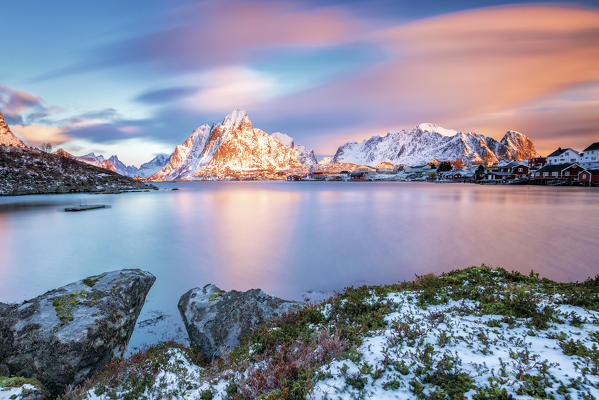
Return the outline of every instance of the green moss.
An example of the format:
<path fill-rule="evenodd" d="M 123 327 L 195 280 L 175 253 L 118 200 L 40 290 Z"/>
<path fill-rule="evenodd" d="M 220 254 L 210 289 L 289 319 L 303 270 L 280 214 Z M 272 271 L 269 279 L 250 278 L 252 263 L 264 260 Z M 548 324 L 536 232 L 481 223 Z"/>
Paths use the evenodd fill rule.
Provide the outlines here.
<path fill-rule="evenodd" d="M 28 384 L 40 389 L 44 387 L 38 380 L 34 378 L 16 377 L 6 377 L 0 376 L 0 387 L 11 388 L 15 388 L 23 386 L 23 385 Z"/>
<path fill-rule="evenodd" d="M 79 304 L 81 299 L 88 292 L 84 292 L 78 293 L 71 293 L 67 294 L 54 298 L 52 303 L 55 309 L 58 319 L 63 322 L 69 322 L 73 320 L 72 309 Z"/>
<path fill-rule="evenodd" d="M 590 279 L 581 283 L 557 283 L 540 277 L 533 272 L 525 275 L 483 265 L 441 274 L 420 276 L 414 281 L 382 286 L 352 287 L 318 305 L 308 305 L 295 312 L 266 323 L 255 329 L 229 356 L 205 366 L 201 380 L 212 384 L 220 379 L 229 381 L 225 391 L 230 399 L 304 399 L 310 396 L 316 382 L 331 376 L 330 362 L 336 359 L 354 363 L 359 372 L 349 373 L 347 368 L 340 370 L 348 391 L 353 395 L 365 394 L 375 382 L 380 382 L 386 390 L 409 390 L 416 398 L 443 399 L 464 398 L 467 392 L 476 400 L 489 399 L 506 400 L 512 397 L 505 389 L 505 381 L 511 376 L 515 376 L 514 391 L 523 396 L 549 398 L 559 387 L 547 372 L 550 365 L 521 350 L 517 337 L 505 339 L 516 344 L 508 362 L 500 360 L 501 366 L 485 385 L 477 386 L 470 371 L 463 369 L 459 356 L 446 349 L 461 340 L 474 351 L 486 355 L 495 352 L 489 332 L 501 333 L 504 327 L 526 327 L 527 334 L 551 337 L 558 341 L 565 355 L 579 357 L 576 368 L 585 376 L 599 374 L 599 331 L 590 334 L 590 341 L 573 340 L 550 329 L 545 332 L 538 332 L 560 322 L 582 327 L 594 321 L 562 313 L 554 305 L 568 304 L 599 311 L 599 279 Z M 157 347 L 148 352 L 138 354 L 111 366 L 96 378 L 96 388 L 109 397 L 126 394 L 131 398 L 141 398 L 156 382 L 157 373 L 164 369 L 169 358 L 165 348 Z M 485 329 L 470 332 L 468 337 L 455 336 L 450 330 L 441 330 L 433 344 L 426 341 L 429 334 L 415 317 L 405 313 L 400 320 L 388 320 L 398 306 L 388 295 L 406 291 L 405 301 L 425 308 L 455 300 L 460 304 L 451 307 L 450 312 L 462 316 L 500 315 L 487 321 Z M 383 329 L 391 331 L 385 360 L 370 366 L 357 350 L 368 336 Z M 441 325 L 448 316 L 433 310 L 426 316 L 432 324 Z M 560 391 L 574 390 L 589 383 L 573 380 L 560 387 Z M 181 347 L 197 363 L 201 356 L 193 349 Z M 201 393 L 201 399 L 209 399 L 216 395 L 212 388 Z M 397 357 L 397 353 L 407 345 L 414 348 L 413 352 Z M 76 296 L 58 303 L 65 308 L 78 300 Z M 227 292 L 218 291 L 209 296 L 209 301 L 215 301 Z M 516 376 L 510 370 L 512 364 L 521 366 L 522 371 Z M 239 381 L 230 374 L 251 371 Z M 253 372 L 249 366 L 261 363 L 265 367 Z"/>
<path fill-rule="evenodd" d="M 210 302 L 214 301 L 225 294 L 225 292 L 223 291 L 219 292 L 215 292 L 210 295 L 209 300 Z"/>
<path fill-rule="evenodd" d="M 107 274 L 102 274 L 100 275 L 94 276 L 83 279 L 83 283 L 89 287 L 94 287 L 96 283 L 106 275 Z"/>

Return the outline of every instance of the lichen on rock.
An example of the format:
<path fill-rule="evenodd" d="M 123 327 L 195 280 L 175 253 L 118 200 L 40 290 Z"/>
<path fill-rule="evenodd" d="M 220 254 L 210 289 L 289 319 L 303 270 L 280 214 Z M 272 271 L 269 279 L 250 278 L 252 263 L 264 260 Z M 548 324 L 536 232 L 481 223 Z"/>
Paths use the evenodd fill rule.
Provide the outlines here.
<path fill-rule="evenodd" d="M 198 346 L 206 359 L 210 360 L 223 355 L 239 345 L 240 341 L 251 333 L 252 329 L 268 320 L 301 308 L 299 303 L 285 300 L 272 296 L 259 289 L 254 289 L 243 292 L 235 291 L 225 292 L 211 283 L 201 288 L 192 289 L 183 295 L 177 304 L 185 325 L 192 345 Z"/>
<path fill-rule="evenodd" d="M 78 384 L 108 362 L 123 355 L 148 292 L 155 281 L 154 275 L 137 269 L 127 269 L 107 273 L 69 284 L 19 304 L 11 305 L 0 304 L 0 366 L 12 374 L 38 379 L 54 394 L 60 393 L 68 384 Z"/>

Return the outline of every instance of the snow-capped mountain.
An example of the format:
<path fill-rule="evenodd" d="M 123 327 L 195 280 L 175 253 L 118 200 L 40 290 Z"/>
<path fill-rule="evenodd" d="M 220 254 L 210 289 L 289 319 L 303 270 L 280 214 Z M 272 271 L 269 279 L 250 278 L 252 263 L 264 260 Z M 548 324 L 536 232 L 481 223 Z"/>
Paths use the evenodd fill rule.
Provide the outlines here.
<path fill-rule="evenodd" d="M 313 150 L 309 149 L 302 145 L 297 144 L 292 137 L 280 132 L 276 132 L 271 134 L 271 136 L 286 146 L 294 150 L 297 156 L 299 161 L 306 166 L 315 165 L 317 161 Z"/>
<path fill-rule="evenodd" d="M 374 136 L 360 143 L 354 142 L 349 142 L 338 148 L 333 160 L 335 162 L 346 162 L 358 164 L 374 165 L 386 161 L 396 164 L 413 165 L 419 165 L 427 163 L 433 159 L 442 160 L 456 160 L 460 158 L 471 161 L 482 161 L 495 162 L 506 159 L 511 160 L 522 160 L 537 155 L 532 141 L 525 135 L 515 131 L 508 131 L 500 142 L 490 137 L 475 133 L 463 133 L 437 126 L 433 124 L 423 123 L 410 130 L 403 130 L 382 136 Z"/>
<path fill-rule="evenodd" d="M 135 176 L 144 177 L 149 177 L 164 167 L 168 163 L 170 155 L 162 153 L 157 155 L 151 160 L 143 164 L 138 168 Z"/>
<path fill-rule="evenodd" d="M 88 164 L 92 165 L 112 171 L 117 172 L 114 164 L 110 161 L 106 159 L 101 155 L 97 155 L 93 152 L 82 156 L 77 156 L 70 154 L 68 158 L 70 158 L 87 163 Z M 64 153 L 68 153 L 62 149 L 59 149 L 59 151 L 62 150 L 60 154 L 64 156 Z"/>
<path fill-rule="evenodd" d="M 24 143 L 14 135 L 5 121 L 1 112 L 0 114 L 0 146 L 8 146 L 27 147 Z"/>
<path fill-rule="evenodd" d="M 177 146 L 171 156 L 167 165 L 150 178 L 157 180 L 186 180 L 197 179 L 203 176 L 221 177 L 259 170 L 275 171 L 303 167 L 295 150 L 291 147 L 284 144 L 262 130 L 254 128 L 246 112 L 242 110 L 234 110 L 219 124 L 203 125 L 196 129 L 183 144 Z"/>
<path fill-rule="evenodd" d="M 127 166 L 115 155 L 112 156 L 106 159 L 101 155 L 97 155 L 93 152 L 82 156 L 76 156 L 69 153 L 63 149 L 59 149 L 55 153 L 64 157 L 74 159 L 92 165 L 112 171 L 124 176 L 133 177 L 149 177 L 162 168 L 168 162 L 168 155 L 164 154 L 160 154 L 147 163 L 142 164 L 139 168 L 131 165 Z"/>

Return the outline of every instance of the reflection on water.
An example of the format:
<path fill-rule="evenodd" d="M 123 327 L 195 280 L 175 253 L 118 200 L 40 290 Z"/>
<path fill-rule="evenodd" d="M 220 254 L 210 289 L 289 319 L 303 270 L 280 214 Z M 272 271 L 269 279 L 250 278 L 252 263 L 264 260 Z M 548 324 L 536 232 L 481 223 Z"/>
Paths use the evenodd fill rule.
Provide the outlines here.
<path fill-rule="evenodd" d="M 599 191 L 595 189 L 400 183 L 296 183 L 278 182 L 256 183 L 198 183 L 161 184 L 165 188 L 176 186 L 182 190 L 112 195 L 65 195 L 0 198 L 0 301 L 19 301 L 92 274 L 125 267 L 138 267 L 151 271 L 158 279 L 148 298 L 148 307 L 173 313 L 180 295 L 190 288 L 212 282 L 223 288 L 244 290 L 258 286 L 281 297 L 298 298 L 307 289 L 329 291 L 360 283 L 385 283 L 412 279 L 415 275 L 486 263 L 527 272 L 533 269 L 545 276 L 560 280 L 581 280 L 599 273 Z M 113 205 L 110 209 L 71 214 L 59 211 L 65 203 L 75 204 L 83 201 Z"/>

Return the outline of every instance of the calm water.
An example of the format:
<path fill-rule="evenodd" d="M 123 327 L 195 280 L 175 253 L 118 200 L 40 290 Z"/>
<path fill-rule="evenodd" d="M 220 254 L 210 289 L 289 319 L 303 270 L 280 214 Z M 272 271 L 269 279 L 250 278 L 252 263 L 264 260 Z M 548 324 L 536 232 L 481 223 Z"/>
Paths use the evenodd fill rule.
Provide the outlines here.
<path fill-rule="evenodd" d="M 160 184 L 161 188 L 180 187 L 179 191 L 164 190 L 159 192 L 112 195 L 55 195 L 0 198 L 0 301 L 17 302 L 89 275 L 126 267 L 139 267 L 155 274 L 158 280 L 149 295 L 145 310 L 158 310 L 175 315 L 178 297 L 190 288 L 213 283 L 224 289 L 244 290 L 257 287 L 281 297 L 298 299 L 305 290 L 330 291 L 361 283 L 387 283 L 414 278 L 415 274 L 437 272 L 484 263 L 527 272 L 533 269 L 550 278 L 569 281 L 580 280 L 599 274 L 599 190 L 584 188 L 560 188 L 417 183 L 199 182 L 192 183 Z M 64 213 L 61 207 L 81 202 L 110 204 L 112 208 L 79 213 Z"/>

